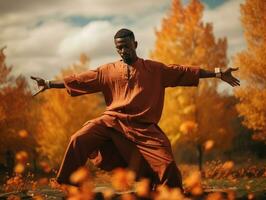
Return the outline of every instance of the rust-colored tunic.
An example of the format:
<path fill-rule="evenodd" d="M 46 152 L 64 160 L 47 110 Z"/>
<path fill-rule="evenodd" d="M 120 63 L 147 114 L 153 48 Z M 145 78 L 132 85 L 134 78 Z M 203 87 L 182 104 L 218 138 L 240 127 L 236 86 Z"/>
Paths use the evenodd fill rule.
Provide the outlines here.
<path fill-rule="evenodd" d="M 199 81 L 199 68 L 181 66 L 179 65 L 169 65 L 167 66 L 162 63 L 138 58 L 129 68 L 122 60 L 101 66 L 95 70 L 90 70 L 80 74 L 69 76 L 64 79 L 65 86 L 68 92 L 71 96 L 75 96 L 98 92 L 102 92 L 107 106 L 106 110 L 101 117 L 89 121 L 84 125 L 91 123 L 102 125 L 113 128 L 135 144 L 154 171 L 159 173 L 159 177 L 164 175 L 160 174 L 160 170 L 166 170 L 161 166 L 163 162 L 167 164 L 173 162 L 173 157 L 169 141 L 157 124 L 161 116 L 164 100 L 165 88 L 177 86 L 197 86 Z M 96 154 L 99 159 L 95 158 L 100 166 L 104 169 L 105 167 L 101 163 L 108 165 L 103 159 L 102 154 Z M 110 152 L 113 150 L 107 150 L 103 148 L 101 152 Z M 105 148 L 109 148 L 107 145 Z"/>

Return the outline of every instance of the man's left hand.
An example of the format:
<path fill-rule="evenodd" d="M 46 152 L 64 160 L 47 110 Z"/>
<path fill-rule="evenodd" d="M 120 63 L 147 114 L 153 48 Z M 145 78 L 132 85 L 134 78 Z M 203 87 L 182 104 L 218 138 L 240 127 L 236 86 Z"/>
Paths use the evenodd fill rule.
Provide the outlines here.
<path fill-rule="evenodd" d="M 222 72 L 221 77 L 221 79 L 229 84 L 233 87 L 238 86 L 240 86 L 240 81 L 231 74 L 233 73 L 231 72 L 236 71 L 239 69 L 237 68 L 228 68 L 226 71 Z"/>

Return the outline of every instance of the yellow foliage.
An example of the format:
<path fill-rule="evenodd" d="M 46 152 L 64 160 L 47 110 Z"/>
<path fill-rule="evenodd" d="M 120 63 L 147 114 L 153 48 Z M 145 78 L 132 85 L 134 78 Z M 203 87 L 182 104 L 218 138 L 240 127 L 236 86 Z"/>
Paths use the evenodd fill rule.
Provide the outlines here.
<path fill-rule="evenodd" d="M 240 67 L 239 77 L 244 81 L 243 86 L 239 89 L 235 91 L 236 96 L 239 98 L 240 102 L 237 106 L 237 109 L 240 115 L 244 117 L 243 123 L 249 128 L 254 130 L 253 138 L 259 140 L 266 142 L 266 70 L 266 26 L 265 28 L 266 20 L 266 1 L 262 0 L 248 0 L 243 4 L 241 6 L 241 15 L 242 23 L 244 28 L 244 32 L 247 44 L 247 49 L 241 52 L 236 55 L 234 61 L 234 65 Z"/>
<path fill-rule="evenodd" d="M 52 167 L 57 166 L 61 161 L 67 145 L 69 141 L 71 135 L 81 128 L 82 124 L 88 120 L 94 118 L 100 114 L 103 109 L 103 104 L 101 96 L 98 94 L 92 94 L 80 97 L 70 97 L 65 90 L 53 90 L 55 89 L 46 91 L 40 95 L 39 100 L 43 103 L 39 106 L 41 118 L 38 126 L 39 128 L 38 132 L 37 141 L 39 145 L 38 149 L 42 156 L 48 158 Z M 59 76 L 55 79 L 61 79 L 65 76 L 87 70 L 86 65 L 87 63 L 85 55 L 81 55 L 80 59 L 80 63 L 73 65 L 68 68 L 63 70 Z"/>
<path fill-rule="evenodd" d="M 28 119 L 31 117 L 31 107 L 33 102 L 31 96 L 27 82 L 23 76 L 16 76 L 12 75 L 12 67 L 8 67 L 5 62 L 6 57 L 4 53 L 4 47 L 0 51 L 0 145 L 0 155 L 2 155 L 0 158 L 9 150 L 11 151 L 11 154 L 15 154 L 15 151 L 23 150 L 32 151 L 32 146 L 35 144 L 34 139 L 32 134 L 27 134 L 34 132 L 34 127 L 32 121 Z M 22 138 L 24 140 L 22 143 Z"/>
<path fill-rule="evenodd" d="M 170 139 L 172 144 L 176 141 L 181 141 L 186 139 L 202 144 L 208 140 L 218 141 L 226 135 L 218 132 L 219 128 L 224 128 L 228 137 L 223 143 L 219 142 L 217 144 L 224 146 L 230 142 L 233 136 L 230 125 L 230 121 L 233 116 L 233 110 L 225 110 L 225 106 L 230 105 L 230 101 L 223 97 L 217 92 L 217 81 L 214 79 L 201 81 L 198 88 L 189 88 L 185 87 L 167 88 L 166 92 L 164 109 L 160 125 Z M 226 38 L 215 40 L 211 24 L 202 22 L 203 6 L 199 0 L 193 0 L 184 8 L 179 0 L 173 0 L 170 12 L 162 21 L 161 25 L 161 29 L 156 31 L 156 38 L 155 47 L 151 54 L 151 58 L 155 59 L 167 64 L 175 63 L 189 66 L 193 65 L 214 71 L 214 67 L 224 67 L 227 63 L 226 53 L 227 45 Z M 183 133 L 190 133 L 188 134 L 182 134 L 182 129 L 186 129 L 184 123 L 193 121 L 198 126 L 192 131 L 183 131 Z M 176 136 L 181 134 L 181 137 Z"/>

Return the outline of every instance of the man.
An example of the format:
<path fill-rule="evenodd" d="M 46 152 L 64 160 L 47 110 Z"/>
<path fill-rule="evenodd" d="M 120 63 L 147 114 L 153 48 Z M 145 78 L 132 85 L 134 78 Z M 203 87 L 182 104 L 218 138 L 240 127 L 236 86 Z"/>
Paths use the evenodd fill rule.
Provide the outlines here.
<path fill-rule="evenodd" d="M 90 70 L 83 73 L 65 77 L 63 81 L 50 81 L 39 78 L 31 77 L 37 82 L 38 86 L 42 87 L 41 91 L 51 88 L 65 88 L 71 96 L 75 96 L 98 92 L 103 92 L 107 107 L 102 116 L 93 120 L 86 122 L 81 129 L 74 134 L 71 138 L 56 180 L 60 183 L 70 184 L 69 178 L 71 174 L 81 166 L 85 165 L 88 158 L 92 159 L 95 165 L 105 170 L 111 170 L 117 167 L 126 167 L 135 171 L 137 178 L 146 177 L 150 179 L 153 186 L 160 184 L 164 184 L 170 187 L 178 187 L 182 190 L 182 178 L 174 160 L 169 140 L 157 124 L 160 118 L 163 107 L 164 93 L 166 87 L 184 86 L 198 86 L 199 78 L 218 77 L 232 86 L 239 86 L 239 81 L 231 75 L 231 72 L 238 69 L 230 68 L 225 71 L 210 72 L 196 67 L 195 68 L 176 65 L 171 65 L 167 66 L 162 63 L 138 58 L 136 52 L 137 44 L 133 32 L 127 29 L 121 29 L 114 35 L 114 41 L 116 49 L 122 60 L 106 64 L 94 70 Z"/>

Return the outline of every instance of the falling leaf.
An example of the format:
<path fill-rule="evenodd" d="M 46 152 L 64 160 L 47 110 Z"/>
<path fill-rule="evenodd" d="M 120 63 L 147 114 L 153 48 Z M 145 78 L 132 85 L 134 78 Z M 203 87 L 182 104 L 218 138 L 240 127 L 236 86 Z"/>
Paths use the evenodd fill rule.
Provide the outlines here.
<path fill-rule="evenodd" d="M 194 171 L 190 173 L 189 176 L 184 179 L 184 182 L 186 189 L 194 195 L 201 195 L 203 191 L 202 188 L 201 179 L 201 175 L 199 171 Z"/>
<path fill-rule="evenodd" d="M 136 197 L 129 193 L 125 193 L 127 194 L 122 194 L 120 198 L 122 200 L 137 200 Z"/>
<path fill-rule="evenodd" d="M 19 137 L 23 138 L 27 138 L 29 134 L 28 133 L 26 130 L 21 130 L 18 132 L 19 136 Z"/>
<path fill-rule="evenodd" d="M 225 170 L 231 170 L 234 166 L 234 162 L 232 161 L 227 161 L 223 164 L 222 169 Z"/>
<path fill-rule="evenodd" d="M 150 188 L 150 183 L 149 179 L 144 179 L 140 180 L 139 182 L 137 182 L 135 187 L 136 193 L 139 197 L 147 197 L 149 196 Z"/>
<path fill-rule="evenodd" d="M 89 172 L 87 168 L 85 167 L 80 167 L 79 169 L 72 173 L 70 177 L 70 181 L 75 184 L 84 182 L 86 180 L 89 178 Z"/>
<path fill-rule="evenodd" d="M 196 184 L 198 185 L 194 185 L 191 189 L 190 192 L 195 196 L 201 195 L 203 191 L 201 184 Z"/>
<path fill-rule="evenodd" d="M 51 170 L 52 169 L 48 163 L 44 161 L 42 161 L 39 163 L 42 169 L 45 173 L 49 173 Z"/>
<path fill-rule="evenodd" d="M 212 140 L 208 140 L 204 143 L 204 147 L 205 151 L 207 151 L 213 148 L 214 144 L 214 141 Z"/>
<path fill-rule="evenodd" d="M 26 163 L 28 159 L 28 155 L 26 151 L 20 151 L 16 153 L 16 158 L 17 162 L 24 164 L 26 164 Z"/>
<path fill-rule="evenodd" d="M 14 171 L 14 172 L 20 174 L 24 172 L 25 168 L 23 164 L 19 163 L 15 166 Z"/>
<path fill-rule="evenodd" d="M 113 189 L 109 188 L 106 189 L 102 191 L 104 192 L 102 192 L 104 197 L 104 199 L 112 199 L 112 197 L 113 197 L 115 193 Z"/>
<path fill-rule="evenodd" d="M 249 195 L 248 193 L 248 199 L 251 200 L 255 198 L 254 194 L 250 193 Z"/>
<path fill-rule="evenodd" d="M 180 131 L 185 134 L 186 134 L 196 131 L 198 124 L 193 121 L 186 121 L 182 123 L 180 127 Z"/>
<path fill-rule="evenodd" d="M 35 195 L 31 198 L 34 200 L 45 200 L 43 196 L 41 195 Z"/>
<path fill-rule="evenodd" d="M 133 184 L 135 179 L 135 173 L 129 170 L 124 169 L 120 168 L 118 168 L 113 171 L 113 175 L 111 179 L 111 182 L 114 188 L 119 191 L 122 191 L 130 189 L 130 186 L 131 188 Z"/>
<path fill-rule="evenodd" d="M 208 195 L 206 199 L 207 200 L 223 200 L 221 193 L 217 192 L 209 194 Z"/>
<path fill-rule="evenodd" d="M 193 186 L 198 184 L 201 183 L 201 175 L 199 171 L 194 171 L 190 173 L 189 176 L 184 179 L 184 183 L 186 186 L 187 187 L 193 187 Z"/>

